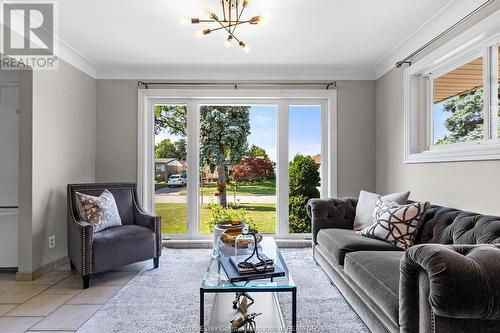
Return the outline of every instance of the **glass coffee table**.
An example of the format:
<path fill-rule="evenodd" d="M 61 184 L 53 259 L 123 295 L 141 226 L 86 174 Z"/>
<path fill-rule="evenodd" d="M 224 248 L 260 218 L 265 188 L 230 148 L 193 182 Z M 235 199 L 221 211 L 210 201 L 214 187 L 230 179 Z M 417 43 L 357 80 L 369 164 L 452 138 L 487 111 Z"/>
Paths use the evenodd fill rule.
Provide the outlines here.
<path fill-rule="evenodd" d="M 264 237 L 260 244 L 259 252 L 274 260 L 274 264 L 283 269 L 285 276 L 244 282 L 230 283 L 219 261 L 218 256 L 213 256 L 211 260 L 203 281 L 200 287 L 200 332 L 230 332 L 231 320 L 241 317 L 241 313 L 232 307 L 236 293 L 246 292 L 256 301 L 248 308 L 248 312 L 263 313 L 255 318 L 256 326 L 256 332 L 296 332 L 296 306 L 297 288 L 278 247 L 272 237 Z M 292 322 L 290 327 L 285 324 L 280 306 L 277 297 L 276 292 L 290 292 L 292 297 Z M 211 313 L 210 322 L 206 327 L 204 318 L 206 293 L 216 293 Z M 221 250 L 219 256 L 228 256 L 234 255 L 234 249 L 226 247 L 226 251 Z"/>

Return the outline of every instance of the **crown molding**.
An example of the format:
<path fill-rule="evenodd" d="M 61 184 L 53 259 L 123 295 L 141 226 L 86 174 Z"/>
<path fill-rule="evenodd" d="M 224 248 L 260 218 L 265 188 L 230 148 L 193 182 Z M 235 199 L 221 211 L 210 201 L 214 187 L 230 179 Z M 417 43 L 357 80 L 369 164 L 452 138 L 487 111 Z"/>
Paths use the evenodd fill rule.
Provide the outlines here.
<path fill-rule="evenodd" d="M 486 0 L 453 0 L 438 12 L 413 33 L 377 62 L 373 69 L 376 80 L 395 67 L 395 63 L 407 56 L 439 34 L 444 31 L 483 4 Z M 500 9 L 500 1 L 497 1 L 484 9 L 480 14 L 466 23 L 458 29 L 466 29 L 474 25 L 486 17 Z M 429 52 L 438 47 L 439 43 L 434 46 L 429 48 Z M 453 31 L 448 38 L 453 38 Z"/>
<path fill-rule="evenodd" d="M 371 68 L 358 68 L 354 67 L 346 68 L 342 68 L 338 66 L 324 65 L 235 65 L 206 64 L 208 65 L 180 65 L 158 66 L 128 67 L 104 67 L 98 68 L 97 75 L 97 79 L 129 79 L 138 80 L 142 79 L 153 80 L 213 80 L 216 78 L 218 80 L 257 80 L 261 81 L 272 80 L 287 80 L 291 81 L 302 80 L 374 80 L 374 74 Z"/>

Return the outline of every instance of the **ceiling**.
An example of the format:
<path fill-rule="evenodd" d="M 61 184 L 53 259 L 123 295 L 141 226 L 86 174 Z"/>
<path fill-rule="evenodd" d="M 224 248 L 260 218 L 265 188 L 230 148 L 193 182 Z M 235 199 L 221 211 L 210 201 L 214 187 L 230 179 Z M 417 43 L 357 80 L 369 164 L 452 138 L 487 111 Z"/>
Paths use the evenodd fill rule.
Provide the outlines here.
<path fill-rule="evenodd" d="M 224 47 L 225 34 L 215 33 L 197 39 L 195 33 L 201 26 L 181 26 L 178 20 L 183 17 L 203 17 L 205 8 L 210 7 L 218 9 L 219 0 L 83 0 L 65 0 L 59 2 L 60 20 L 59 34 L 62 41 L 83 55 L 100 68 L 134 66 L 190 65 L 227 64 L 282 65 L 299 64 L 347 67 L 351 66 L 371 68 L 452 1 L 448 0 L 290 0 L 251 0 L 247 11 L 247 15 L 266 14 L 271 18 L 265 26 L 247 26 L 239 28 L 239 36 L 252 48 L 248 55 L 235 45 L 228 49 Z"/>

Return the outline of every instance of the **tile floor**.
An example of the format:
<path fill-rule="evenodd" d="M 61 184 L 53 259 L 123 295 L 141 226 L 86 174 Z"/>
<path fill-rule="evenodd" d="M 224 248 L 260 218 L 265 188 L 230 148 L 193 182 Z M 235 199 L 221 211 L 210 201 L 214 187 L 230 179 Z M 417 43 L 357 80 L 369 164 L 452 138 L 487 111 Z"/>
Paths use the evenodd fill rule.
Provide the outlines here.
<path fill-rule="evenodd" d="M 68 264 L 33 281 L 16 281 L 14 273 L 0 273 L 0 333 L 39 332 L 57 331 L 58 333 L 75 332 L 81 326 L 104 304 L 137 274 L 148 262 L 143 262 L 123 267 L 111 272 L 99 274 L 91 280 L 91 287 L 83 291 L 81 278 L 75 271 L 71 271 Z"/>

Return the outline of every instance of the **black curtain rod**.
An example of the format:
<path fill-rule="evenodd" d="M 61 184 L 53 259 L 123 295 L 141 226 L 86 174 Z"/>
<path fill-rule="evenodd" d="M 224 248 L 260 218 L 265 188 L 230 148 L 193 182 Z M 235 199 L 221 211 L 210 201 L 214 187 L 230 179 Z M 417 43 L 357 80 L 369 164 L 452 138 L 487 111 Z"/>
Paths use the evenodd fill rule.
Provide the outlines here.
<path fill-rule="evenodd" d="M 327 90 L 333 87 L 334 89 L 336 86 L 336 81 L 330 82 L 291 82 L 287 83 L 283 82 L 275 83 L 268 82 L 260 83 L 253 83 L 247 82 L 233 83 L 211 82 L 150 82 L 138 81 L 138 86 L 143 87 L 147 89 L 152 85 L 177 86 L 231 86 L 235 88 L 233 89 L 238 89 L 239 86 L 243 86 L 247 85 L 256 86 L 270 85 L 271 86 L 324 86 Z"/>
<path fill-rule="evenodd" d="M 487 1 L 454 24 L 434 38 L 419 48 L 408 56 L 402 60 L 397 62 L 395 66 L 399 68 L 404 64 L 411 66 L 412 62 L 411 60 L 417 55 L 442 38 L 450 32 L 456 28 L 483 9 L 496 1 L 497 0 L 489 0 Z"/>

